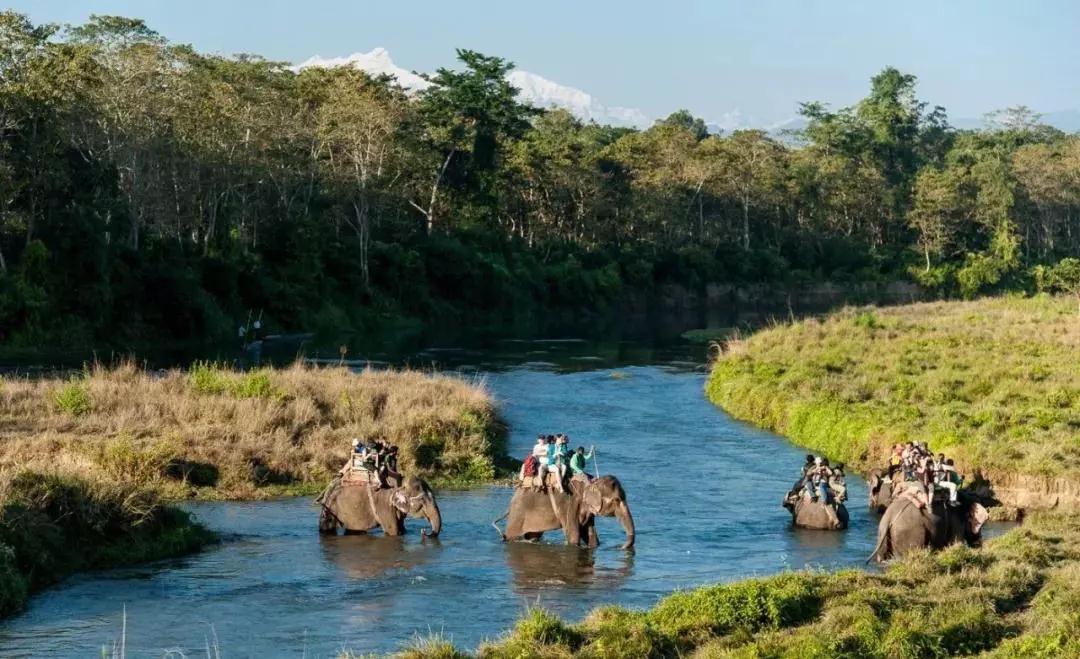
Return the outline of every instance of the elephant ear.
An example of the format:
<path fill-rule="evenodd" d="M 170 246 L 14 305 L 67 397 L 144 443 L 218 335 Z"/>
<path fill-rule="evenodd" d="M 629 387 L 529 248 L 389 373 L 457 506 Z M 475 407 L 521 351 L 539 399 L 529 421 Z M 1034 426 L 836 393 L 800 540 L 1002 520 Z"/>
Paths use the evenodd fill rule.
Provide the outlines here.
<path fill-rule="evenodd" d="M 603 497 L 598 487 L 594 484 L 586 488 L 583 497 L 583 506 L 588 512 L 595 515 L 600 513 L 603 506 Z"/>
<path fill-rule="evenodd" d="M 403 490 L 396 490 L 392 497 L 392 505 L 400 511 L 404 513 L 408 513 L 409 507 L 408 496 Z"/>

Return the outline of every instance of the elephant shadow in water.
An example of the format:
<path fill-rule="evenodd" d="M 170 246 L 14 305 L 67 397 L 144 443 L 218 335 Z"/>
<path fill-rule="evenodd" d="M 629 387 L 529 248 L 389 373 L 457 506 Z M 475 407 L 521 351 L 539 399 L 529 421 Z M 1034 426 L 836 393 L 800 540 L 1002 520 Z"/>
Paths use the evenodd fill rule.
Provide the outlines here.
<path fill-rule="evenodd" d="M 363 580 L 377 578 L 401 570 L 410 570 L 428 563 L 442 547 L 436 537 L 421 543 L 415 541 L 411 542 L 400 536 L 344 535 L 325 535 L 320 537 L 320 544 L 324 558 L 339 569 L 347 579 Z"/>
<path fill-rule="evenodd" d="M 620 552 L 617 566 L 610 568 L 598 566 L 595 553 L 579 547 L 547 544 L 507 543 L 506 548 L 506 560 L 512 574 L 515 587 L 520 591 L 531 592 L 550 587 L 598 587 L 606 589 L 622 585 L 633 572 L 634 557 L 632 552 Z"/>

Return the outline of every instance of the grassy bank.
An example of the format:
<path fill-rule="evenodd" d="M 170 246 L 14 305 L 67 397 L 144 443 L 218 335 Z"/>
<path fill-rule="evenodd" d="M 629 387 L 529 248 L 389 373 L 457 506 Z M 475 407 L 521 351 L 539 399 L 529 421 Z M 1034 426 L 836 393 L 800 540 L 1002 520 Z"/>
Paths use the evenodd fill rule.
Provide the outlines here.
<path fill-rule="evenodd" d="M 154 491 L 138 486 L 105 481 L 88 474 L 76 475 L 77 465 L 58 465 L 47 471 L 9 470 L 0 474 L 0 618 L 20 610 L 31 592 L 54 583 L 76 570 L 113 567 L 184 554 L 196 550 L 212 539 L 213 535 L 183 511 L 163 505 Z"/>
<path fill-rule="evenodd" d="M 1080 505 L 1080 490 L 1072 484 L 1080 472 L 1080 323 L 1074 299 L 1010 297 L 965 302 L 939 302 L 887 308 L 846 309 L 822 320 L 812 319 L 761 331 L 736 344 L 716 363 L 707 386 L 707 397 L 732 415 L 783 434 L 797 444 L 862 468 L 882 465 L 892 442 L 926 439 L 933 450 L 949 453 L 967 474 L 982 470 L 1007 502 L 1022 506 Z"/>
<path fill-rule="evenodd" d="M 645 612 L 613 607 L 596 608 L 580 623 L 568 623 L 543 610 L 531 610 L 502 638 L 482 645 L 476 655 L 490 659 L 534 657 L 642 658 L 646 657 L 787 658 L 794 659 L 852 657 L 895 659 L 966 656 L 1006 659 L 1025 657 L 1076 657 L 1080 649 L 1080 519 L 1058 515 L 1034 515 L 1026 525 L 990 542 L 981 550 L 958 545 L 937 553 L 919 552 L 893 564 L 880 574 L 847 569 L 836 573 L 797 572 L 673 593 Z M 469 657 L 444 638 L 418 639 L 401 656 L 419 658 Z"/>
<path fill-rule="evenodd" d="M 201 364 L 190 371 L 146 372 L 128 363 L 115 368 L 96 367 L 73 379 L 0 379 L 0 466 L 34 467 L 59 464 L 69 465 L 99 481 L 144 486 L 171 498 L 200 497 L 257 498 L 288 492 L 314 491 L 325 484 L 346 458 L 351 438 L 382 438 L 400 446 L 402 468 L 444 484 L 468 485 L 493 479 L 498 458 L 504 455 L 504 436 L 489 394 L 480 385 L 453 378 L 406 371 L 368 371 L 358 374 L 343 368 L 319 368 L 297 365 L 287 369 L 235 372 Z"/>

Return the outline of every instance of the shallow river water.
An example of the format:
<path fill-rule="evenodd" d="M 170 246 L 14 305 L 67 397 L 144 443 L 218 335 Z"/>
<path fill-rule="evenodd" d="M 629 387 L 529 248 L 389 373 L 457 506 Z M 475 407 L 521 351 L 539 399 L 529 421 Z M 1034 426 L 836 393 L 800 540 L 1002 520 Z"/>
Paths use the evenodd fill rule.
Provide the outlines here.
<path fill-rule="evenodd" d="M 622 479 L 637 525 L 637 548 L 631 553 L 618 549 L 624 534 L 613 518 L 597 520 L 602 546 L 594 552 L 561 546 L 561 533 L 548 534 L 541 545 L 503 544 L 489 523 L 504 512 L 512 492 L 504 486 L 438 494 L 445 525 L 439 541 L 423 540 L 418 532 L 423 520 L 409 520 L 410 532 L 404 539 L 365 536 L 321 538 L 316 532 L 316 511 L 306 498 L 254 503 L 199 503 L 188 506 L 204 523 L 222 534 L 223 542 L 195 556 L 133 568 L 78 575 L 32 598 L 28 611 L 0 624 L 0 656 L 91 656 L 120 638 L 125 609 L 128 657 L 159 657 L 172 650 L 199 657 L 219 647 L 222 656 L 333 656 L 346 649 L 358 653 L 394 651 L 416 634 L 440 632 L 467 649 L 506 630 L 529 605 L 539 604 L 575 620 L 600 603 L 646 608 L 674 589 L 809 566 L 827 568 L 862 565 L 872 548 L 876 523 L 867 513 L 865 483 L 849 476 L 851 527 L 845 532 L 795 531 L 779 501 L 797 474 L 805 452 L 771 434 L 733 420 L 707 402 L 703 394 L 705 375 L 685 350 L 637 353 L 631 346 L 603 353 L 572 341 L 516 343 L 497 357 L 465 352 L 446 360 L 471 377 L 482 377 L 498 399 L 511 428 L 511 453 L 523 457 L 538 432 L 569 432 L 573 444 L 597 444 L 599 469 Z"/>

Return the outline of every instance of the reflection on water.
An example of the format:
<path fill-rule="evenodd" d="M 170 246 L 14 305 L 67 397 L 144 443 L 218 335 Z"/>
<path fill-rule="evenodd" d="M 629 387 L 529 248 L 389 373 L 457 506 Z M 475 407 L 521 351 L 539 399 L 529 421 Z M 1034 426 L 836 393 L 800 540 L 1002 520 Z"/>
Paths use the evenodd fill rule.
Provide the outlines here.
<path fill-rule="evenodd" d="M 408 571 L 416 568 L 437 557 L 441 547 L 438 538 L 424 538 L 422 543 L 409 543 L 404 536 L 390 536 L 360 534 L 356 535 L 323 536 L 319 537 L 323 558 L 340 570 L 343 578 L 362 580 L 383 576 L 387 573 L 399 570 Z"/>
<path fill-rule="evenodd" d="M 481 370 L 511 426 L 511 453 L 523 457 L 538 432 L 569 432 L 573 444 L 596 445 L 600 471 L 620 477 L 639 531 L 634 553 L 621 551 L 622 530 L 613 518 L 597 519 L 601 547 L 593 552 L 561 545 L 561 532 L 548 533 L 541 544 L 503 544 L 490 522 L 505 511 L 512 491 L 504 486 L 438 494 L 445 530 L 436 543 L 419 537 L 424 520 L 407 520 L 410 533 L 401 539 L 362 535 L 321 538 L 316 532 L 317 511 L 307 499 L 244 503 L 210 502 L 189 505 L 205 524 L 224 533 L 225 542 L 198 555 L 134 568 L 78 575 L 34 597 L 27 612 L 0 623 L 0 656 L 88 656 L 120 636 L 122 610 L 127 609 L 127 655 L 159 657 L 171 648 L 196 657 L 215 635 L 226 656 L 336 656 L 344 647 L 358 653 L 393 651 L 416 633 L 443 632 L 460 646 L 470 648 L 510 627 L 527 606 L 537 603 L 574 620 L 602 603 L 645 608 L 674 589 L 805 567 L 861 566 L 873 547 L 877 521 L 867 512 L 865 483 L 850 476 L 850 529 L 840 533 L 795 530 L 780 503 L 802 463 L 804 452 L 774 436 L 727 418 L 703 398 L 704 374 L 688 351 L 627 345 L 606 348 L 583 342 L 512 342 L 505 351 L 471 354 L 459 350 L 454 358 L 464 371 Z M 544 366 L 524 354 L 545 350 Z"/>
<path fill-rule="evenodd" d="M 534 598 L 548 587 L 569 587 L 611 589 L 620 586 L 633 572 L 634 552 L 621 552 L 615 559 L 616 566 L 597 566 L 596 553 L 584 548 L 553 544 L 518 542 L 505 544 L 506 562 L 513 576 L 513 583 L 517 594 Z"/>

